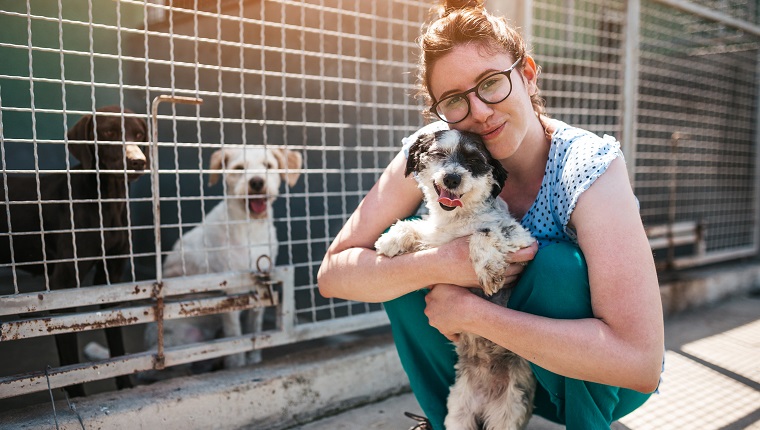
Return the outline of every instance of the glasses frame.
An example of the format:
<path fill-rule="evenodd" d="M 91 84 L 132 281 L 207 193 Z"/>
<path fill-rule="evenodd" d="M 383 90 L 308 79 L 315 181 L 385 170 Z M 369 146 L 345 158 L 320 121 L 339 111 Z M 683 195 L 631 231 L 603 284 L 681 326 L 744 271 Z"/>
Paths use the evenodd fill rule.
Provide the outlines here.
<path fill-rule="evenodd" d="M 436 102 L 429 109 L 431 113 L 432 113 L 441 120 L 449 124 L 455 124 L 463 121 L 471 114 L 471 108 L 470 101 L 467 95 L 474 92 L 478 99 L 487 104 L 497 104 L 502 102 L 508 98 L 511 94 L 513 87 L 511 79 L 511 72 L 520 64 L 524 57 L 521 57 L 511 65 L 508 69 L 490 74 L 482 79 L 473 87 L 463 92 L 451 94 Z M 479 93 L 478 88 L 487 80 L 497 75 L 502 75 L 502 74 L 506 76 L 510 84 L 510 89 L 506 96 L 500 100 L 492 102 L 484 99 Z M 443 102 L 452 97 L 463 97 L 467 104 L 467 114 L 461 119 L 457 121 L 447 121 L 442 115 L 437 112 L 438 105 Z"/>

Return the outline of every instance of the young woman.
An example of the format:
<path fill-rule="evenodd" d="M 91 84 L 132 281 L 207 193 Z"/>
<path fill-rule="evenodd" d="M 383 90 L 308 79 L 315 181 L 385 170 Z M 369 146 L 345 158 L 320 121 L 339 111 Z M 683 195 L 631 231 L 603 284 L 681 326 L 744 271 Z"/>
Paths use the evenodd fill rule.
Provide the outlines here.
<path fill-rule="evenodd" d="M 388 226 L 415 213 L 423 198 L 413 177 L 404 177 L 405 150 L 394 159 L 336 237 L 325 256 L 318 278 L 321 295 L 360 301 L 385 303 L 399 355 L 416 397 L 434 429 L 442 430 L 449 386 L 453 383 L 456 358 L 451 342 L 462 332 L 477 333 L 529 360 L 538 382 L 534 413 L 566 425 L 568 429 L 601 429 L 640 406 L 658 386 L 663 356 L 663 320 L 656 271 L 618 142 L 607 135 L 603 138 L 545 116 L 537 82 L 539 68 L 528 53 L 523 38 L 502 18 L 489 14 L 478 0 L 443 4 L 441 17 L 423 30 L 418 80 L 438 120 L 422 129 L 426 131 L 448 127 L 480 134 L 492 155 L 502 163 L 510 175 L 501 194 L 511 213 L 534 235 L 538 244 L 503 257 L 511 262 L 530 262 L 510 265 L 508 277 L 514 286 L 508 307 L 499 307 L 470 293 L 466 287 L 479 287 L 469 256 L 467 237 L 436 248 L 390 258 L 376 255 L 372 245 Z M 493 85 L 508 85 L 509 91 L 492 91 Z"/>

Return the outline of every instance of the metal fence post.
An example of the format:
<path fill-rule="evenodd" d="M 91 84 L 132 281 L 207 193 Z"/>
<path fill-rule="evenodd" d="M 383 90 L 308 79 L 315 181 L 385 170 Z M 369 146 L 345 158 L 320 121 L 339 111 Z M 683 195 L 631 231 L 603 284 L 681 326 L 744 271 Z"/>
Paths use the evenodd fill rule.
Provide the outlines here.
<path fill-rule="evenodd" d="M 639 63 L 640 59 L 639 52 L 640 10 L 640 0 L 628 0 L 626 14 L 624 74 L 622 121 L 622 135 L 620 139 L 628 170 L 629 180 L 635 190 L 636 156 L 636 117 L 638 96 Z"/>

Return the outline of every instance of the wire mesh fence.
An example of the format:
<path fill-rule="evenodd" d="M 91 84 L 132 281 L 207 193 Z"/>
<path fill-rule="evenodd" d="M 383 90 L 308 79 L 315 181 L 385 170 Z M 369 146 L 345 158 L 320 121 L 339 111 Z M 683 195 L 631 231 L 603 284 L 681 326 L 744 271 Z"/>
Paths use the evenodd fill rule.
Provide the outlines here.
<path fill-rule="evenodd" d="M 0 357 L 12 357 L 12 350 L 43 341 L 53 351 L 51 335 L 81 330 L 80 346 L 92 339 L 105 342 L 97 329 L 124 326 L 125 355 L 118 362 L 101 356 L 99 376 L 88 363 L 72 376 L 38 372 L 59 359 L 47 353 L 5 367 L 0 377 L 0 398 L 42 390 L 47 376 L 58 386 L 157 368 L 155 347 L 144 340 L 151 321 L 243 311 L 263 306 L 258 297 L 241 304 L 245 295 L 273 293 L 275 301 L 265 306 L 262 329 L 268 336 L 223 333 L 223 321 L 199 322 L 186 342 L 211 342 L 213 353 L 167 344 L 166 365 L 178 365 L 387 324 L 381 306 L 320 297 L 315 276 L 330 241 L 400 147 L 399 141 L 422 125 L 415 84 L 416 39 L 432 3 L 426 1 L 296 0 L 138 1 L 73 0 L 50 2 L 0 0 L 0 151 L 3 187 L 0 214 L 0 293 L 2 297 Z M 532 52 L 542 67 L 541 86 L 551 116 L 598 133 L 621 136 L 645 223 L 672 236 L 674 224 L 693 235 L 677 255 L 683 263 L 698 264 L 757 253 L 757 227 L 758 10 L 752 2 L 675 2 L 642 1 L 634 18 L 628 1 L 537 1 L 529 2 Z M 260 279 L 251 276 L 262 254 L 271 258 L 278 287 L 262 291 Z M 202 104 L 162 104 L 154 119 L 150 114 L 157 95 L 202 100 Z M 79 196 L 75 183 L 88 176 L 95 182 L 91 196 Z M 144 167 L 123 162 L 134 146 L 144 154 Z M 635 88 L 635 110 L 626 109 L 626 89 Z M 74 283 L 63 284 L 55 271 L 67 268 Z M 90 114 L 90 133 L 72 133 Z M 93 160 L 86 166 L 80 149 L 88 145 Z M 60 238 L 72 252 L 62 255 L 54 245 Z M 145 129 L 139 139 L 132 127 L 143 120 Z M 631 58 L 628 44 L 636 42 L 639 56 Z M 111 149 L 122 164 L 107 165 Z M 634 124 L 634 135 L 624 136 L 626 124 Z M 230 303 L 213 292 L 232 294 Z M 112 132 L 101 128 L 116 119 Z M 49 198 L 48 187 L 61 191 Z"/>
<path fill-rule="evenodd" d="M 653 224 L 690 221 L 704 229 L 705 259 L 726 254 L 754 253 L 757 248 L 757 145 L 758 49 L 760 45 L 760 33 L 751 34 L 717 21 L 653 2 L 643 2 L 641 21 L 641 42 L 636 163 L 636 191 L 640 200 L 644 219 Z"/>

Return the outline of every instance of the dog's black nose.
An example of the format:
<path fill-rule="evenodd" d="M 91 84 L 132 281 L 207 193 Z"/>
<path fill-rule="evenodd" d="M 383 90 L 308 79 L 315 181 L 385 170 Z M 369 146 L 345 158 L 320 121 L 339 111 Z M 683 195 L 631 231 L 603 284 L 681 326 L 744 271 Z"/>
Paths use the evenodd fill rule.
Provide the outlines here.
<path fill-rule="evenodd" d="M 132 159 L 128 161 L 129 168 L 133 170 L 138 170 L 136 171 L 144 170 L 146 166 L 146 160 L 144 159 Z"/>
<path fill-rule="evenodd" d="M 254 177 L 249 180 L 249 186 L 251 190 L 256 191 L 260 191 L 264 188 L 265 182 L 263 178 L 259 177 Z"/>
<path fill-rule="evenodd" d="M 460 185 L 461 181 L 461 175 L 454 173 L 451 173 L 444 175 L 443 180 L 444 186 L 450 189 L 455 189 Z"/>

